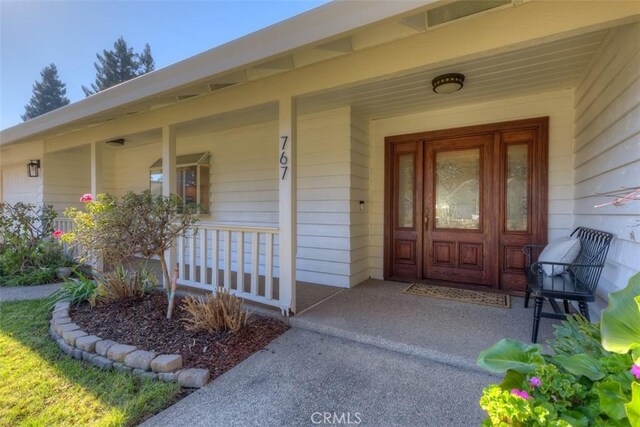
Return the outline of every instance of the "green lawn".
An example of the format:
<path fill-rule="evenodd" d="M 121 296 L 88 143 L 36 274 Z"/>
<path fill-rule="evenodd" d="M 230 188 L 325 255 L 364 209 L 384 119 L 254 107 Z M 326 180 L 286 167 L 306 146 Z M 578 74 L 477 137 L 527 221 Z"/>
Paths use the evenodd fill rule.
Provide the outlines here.
<path fill-rule="evenodd" d="M 181 391 L 177 384 L 146 380 L 120 372 L 102 371 L 86 363 L 61 354 L 56 344 L 48 335 L 49 314 L 45 307 L 45 300 L 0 303 L 0 426 L 88 425 L 107 426 L 134 425 L 149 415 L 157 412 L 172 403 Z"/>

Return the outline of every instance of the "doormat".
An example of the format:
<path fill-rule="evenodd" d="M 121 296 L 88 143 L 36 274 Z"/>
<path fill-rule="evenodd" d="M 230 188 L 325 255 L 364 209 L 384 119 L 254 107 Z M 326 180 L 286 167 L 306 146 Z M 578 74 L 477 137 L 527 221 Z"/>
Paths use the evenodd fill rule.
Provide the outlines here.
<path fill-rule="evenodd" d="M 497 293 L 456 288 L 439 286 L 421 283 L 413 283 L 410 287 L 403 291 L 403 293 L 430 297 L 457 301 L 503 308 L 511 308 L 511 303 L 510 295 L 501 294 Z"/>

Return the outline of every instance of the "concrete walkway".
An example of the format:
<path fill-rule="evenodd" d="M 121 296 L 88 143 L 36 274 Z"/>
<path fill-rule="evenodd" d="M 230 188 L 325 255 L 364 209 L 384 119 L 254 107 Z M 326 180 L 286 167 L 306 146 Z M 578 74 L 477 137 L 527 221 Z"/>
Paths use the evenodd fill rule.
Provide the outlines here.
<path fill-rule="evenodd" d="M 45 298 L 49 296 L 63 285 L 59 283 L 57 284 L 53 284 L 33 286 L 9 287 L 0 287 L 0 302 L 22 300 L 32 300 Z"/>
<path fill-rule="evenodd" d="M 363 426 L 466 426 L 479 425 L 484 417 L 478 403 L 482 388 L 497 379 L 486 374 L 457 368 L 439 363 L 305 330 L 292 329 L 271 343 L 266 350 L 256 353 L 219 378 L 141 425 L 148 426 L 306 426 L 330 424 L 324 421 L 325 412 L 335 425 L 339 419 Z"/>

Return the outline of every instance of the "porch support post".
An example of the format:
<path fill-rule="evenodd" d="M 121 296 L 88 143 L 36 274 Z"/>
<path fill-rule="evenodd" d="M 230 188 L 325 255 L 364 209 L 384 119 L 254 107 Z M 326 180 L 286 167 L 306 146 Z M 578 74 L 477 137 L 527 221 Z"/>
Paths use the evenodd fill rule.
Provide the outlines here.
<path fill-rule="evenodd" d="M 103 152 L 102 145 L 98 145 L 100 143 L 95 141 L 91 143 L 90 151 L 91 175 L 91 182 L 90 193 L 95 197 L 100 193 L 104 192 L 102 175 L 103 169 Z"/>
<path fill-rule="evenodd" d="M 279 293 L 282 304 L 282 308 L 286 315 L 295 312 L 296 302 L 296 264 L 297 242 L 297 173 L 296 150 L 297 139 L 296 128 L 296 107 L 295 100 L 291 97 L 282 97 L 279 102 L 279 138 L 278 143 L 279 195 Z"/>
<path fill-rule="evenodd" d="M 176 158 L 176 134 L 175 127 L 170 125 L 165 125 L 162 129 L 162 195 L 165 197 L 176 193 L 177 183 Z M 176 251 L 175 247 L 173 247 L 164 253 L 170 275 L 173 275 L 173 270 L 177 264 Z M 163 285 L 166 289 L 170 285 L 163 276 Z"/>
<path fill-rule="evenodd" d="M 90 192 L 95 198 L 100 193 L 104 192 L 102 181 L 103 162 L 102 147 L 96 140 L 90 144 Z M 103 271 L 104 267 L 103 259 L 100 257 L 93 257 L 90 261 L 94 268 L 98 271 Z"/>

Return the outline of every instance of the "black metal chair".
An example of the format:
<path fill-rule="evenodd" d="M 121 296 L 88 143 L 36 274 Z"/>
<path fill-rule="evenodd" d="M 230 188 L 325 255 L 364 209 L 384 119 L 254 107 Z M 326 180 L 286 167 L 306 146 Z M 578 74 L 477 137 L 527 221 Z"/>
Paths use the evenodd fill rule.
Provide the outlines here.
<path fill-rule="evenodd" d="M 535 254 L 539 254 L 541 245 L 527 245 L 523 249 L 527 262 L 525 269 L 527 280 L 527 287 L 525 295 L 524 308 L 528 307 L 529 300 L 532 295 L 535 299 L 533 318 L 532 343 L 537 341 L 540 318 L 544 317 L 564 320 L 570 311 L 569 300 L 578 302 L 580 312 L 586 319 L 590 320 L 588 303 L 595 301 L 595 293 L 608 251 L 613 234 L 583 227 L 578 227 L 570 234 L 580 239 L 581 249 L 575 261 L 571 263 L 532 262 Z M 549 277 L 542 268 L 546 265 L 554 269 L 557 265 L 564 269 L 564 273 Z M 545 297 L 550 302 L 553 312 L 543 312 L 542 308 Z M 555 299 L 562 299 L 564 303 L 565 314 L 561 311 Z"/>

